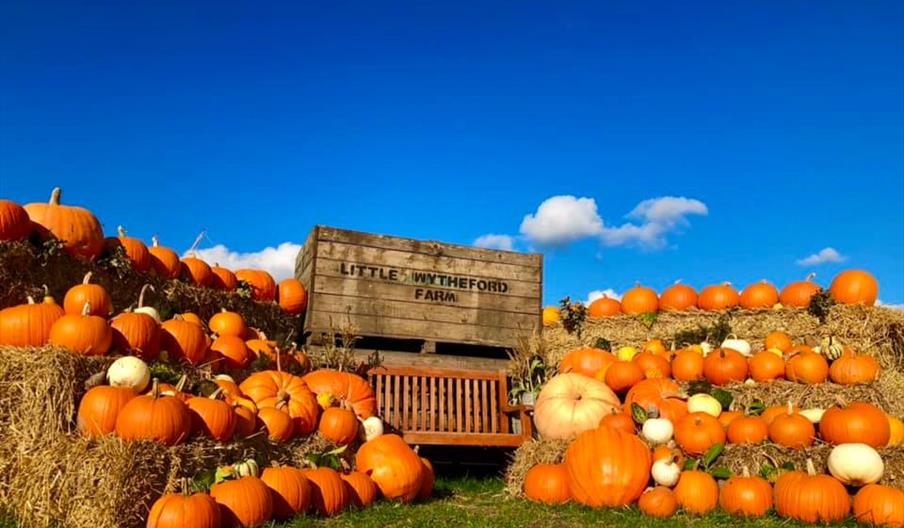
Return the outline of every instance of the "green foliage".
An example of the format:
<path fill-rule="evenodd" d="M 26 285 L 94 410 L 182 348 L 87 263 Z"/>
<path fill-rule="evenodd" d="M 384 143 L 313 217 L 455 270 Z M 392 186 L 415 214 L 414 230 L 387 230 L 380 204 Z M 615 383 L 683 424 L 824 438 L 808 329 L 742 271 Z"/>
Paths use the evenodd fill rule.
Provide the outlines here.
<path fill-rule="evenodd" d="M 656 321 L 658 317 L 658 312 L 649 312 L 647 313 L 643 313 L 636 316 L 636 319 L 642 323 L 647 329 L 651 328 Z"/>
<path fill-rule="evenodd" d="M 181 371 L 174 369 L 172 365 L 160 361 L 150 364 L 149 367 L 151 377 L 159 380 L 160 382 L 174 385 L 178 382 L 182 375 Z"/>
<path fill-rule="evenodd" d="M 835 302 L 828 290 L 821 290 L 811 297 L 808 307 L 808 312 L 819 320 L 823 324 L 824 324 Z"/>
<path fill-rule="evenodd" d="M 334 449 L 320 453 L 309 453 L 305 458 L 309 463 L 316 467 L 327 467 L 339 471 L 347 469 L 347 464 L 342 457 L 348 446 L 341 446 Z"/>
<path fill-rule="evenodd" d="M 611 342 L 607 339 L 603 337 L 598 337 L 594 343 L 594 347 L 603 350 L 608 351 L 612 350 Z"/>
<path fill-rule="evenodd" d="M 575 334 L 580 338 L 582 331 L 582 327 L 587 317 L 587 312 L 586 308 L 582 302 L 578 302 L 572 303 L 567 296 L 560 301 L 560 310 L 562 325 L 569 334 Z"/>

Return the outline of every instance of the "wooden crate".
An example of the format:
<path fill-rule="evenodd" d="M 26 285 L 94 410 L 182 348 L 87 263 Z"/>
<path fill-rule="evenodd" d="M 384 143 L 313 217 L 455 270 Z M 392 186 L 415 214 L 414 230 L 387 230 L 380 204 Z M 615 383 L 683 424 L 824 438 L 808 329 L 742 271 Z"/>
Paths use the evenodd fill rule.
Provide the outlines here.
<path fill-rule="evenodd" d="M 390 339 L 384 350 L 384 361 L 397 364 L 412 361 L 423 365 L 496 368 L 498 363 L 480 362 L 482 347 L 501 349 L 514 347 L 520 337 L 529 335 L 541 326 L 542 276 L 542 255 L 492 250 L 363 233 L 316 225 L 296 261 L 296 275 L 310 292 L 304 327 L 309 344 L 318 345 L 317 339 L 330 330 L 351 322 L 360 337 Z M 440 350 L 454 354 L 456 344 L 473 357 L 474 361 L 437 358 L 413 358 L 410 347 L 399 356 L 392 351 L 392 340 L 397 340 L 403 350 L 403 342 L 421 342 L 421 356 Z"/>

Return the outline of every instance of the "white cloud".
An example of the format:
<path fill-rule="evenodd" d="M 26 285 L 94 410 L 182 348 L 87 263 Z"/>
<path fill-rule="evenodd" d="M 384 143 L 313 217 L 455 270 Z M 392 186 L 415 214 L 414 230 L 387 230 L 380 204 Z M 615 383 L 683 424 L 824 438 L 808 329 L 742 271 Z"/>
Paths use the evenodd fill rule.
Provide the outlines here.
<path fill-rule="evenodd" d="M 641 224 L 628 223 L 615 227 L 604 227 L 600 235 L 601 240 L 606 244 L 612 246 L 634 244 L 651 249 L 657 249 L 665 247 L 667 234 L 689 225 L 688 215 L 699 215 L 704 216 L 708 214 L 708 207 L 701 201 L 684 197 L 665 196 L 646 200 L 639 203 L 626 217 L 632 219 L 639 220 Z"/>
<path fill-rule="evenodd" d="M 589 293 L 585 304 L 589 306 L 592 302 L 599 298 L 606 297 L 621 301 L 621 295 L 612 289 L 608 288 L 603 290 L 594 290 Z"/>
<path fill-rule="evenodd" d="M 895 310 L 904 311 L 904 304 L 891 304 L 883 302 L 881 299 L 876 301 L 876 305 Z"/>
<path fill-rule="evenodd" d="M 797 261 L 797 264 L 801 266 L 815 266 L 828 263 L 839 263 L 844 262 L 847 258 L 832 247 L 827 247 L 817 252 Z"/>
<path fill-rule="evenodd" d="M 202 259 L 211 265 L 217 264 L 232 270 L 247 268 L 263 269 L 269 272 L 277 281 L 294 276 L 296 257 L 302 246 L 291 242 L 284 242 L 276 247 L 268 247 L 256 252 L 241 253 L 229 250 L 226 246 L 219 244 L 209 248 L 200 249 L 195 252 L 195 256 Z"/>
<path fill-rule="evenodd" d="M 492 234 L 486 234 L 477 238 L 473 243 L 474 246 L 489 249 L 495 249 L 509 251 L 513 251 L 515 242 L 514 237 L 508 235 Z"/>
<path fill-rule="evenodd" d="M 603 231 L 603 222 L 597 211 L 597 206 L 595 200 L 591 198 L 579 198 L 569 195 L 552 196 L 542 202 L 534 214 L 529 214 L 524 217 L 520 227 L 520 233 L 526 237 L 529 241 L 541 246 L 553 246 L 562 245 L 592 236 L 597 236 Z"/>

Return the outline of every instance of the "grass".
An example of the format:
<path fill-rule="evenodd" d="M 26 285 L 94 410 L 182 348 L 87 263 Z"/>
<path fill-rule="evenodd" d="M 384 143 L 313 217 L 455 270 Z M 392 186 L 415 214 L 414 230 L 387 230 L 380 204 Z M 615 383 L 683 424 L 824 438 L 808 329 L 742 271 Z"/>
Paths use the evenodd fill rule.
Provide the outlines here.
<path fill-rule="evenodd" d="M 344 528 L 421 527 L 440 528 L 463 527 L 524 528 L 543 528 L 585 526 L 624 526 L 634 528 L 661 528 L 690 526 L 698 528 L 714 528 L 727 526 L 758 528 L 793 528 L 804 525 L 778 518 L 772 515 L 756 520 L 743 520 L 720 513 L 713 513 L 701 518 L 680 514 L 668 519 L 655 519 L 641 515 L 636 508 L 624 509 L 591 509 L 575 505 L 546 506 L 506 497 L 502 492 L 503 484 L 499 478 L 481 478 L 462 477 L 449 480 L 442 479 L 437 482 L 435 498 L 425 503 L 409 506 L 381 501 L 367 510 L 352 512 L 328 519 L 302 517 L 285 524 L 272 524 L 270 528 Z M 0 520 L 0 528 L 16 528 L 12 522 Z M 839 526 L 855 527 L 853 520 Z"/>

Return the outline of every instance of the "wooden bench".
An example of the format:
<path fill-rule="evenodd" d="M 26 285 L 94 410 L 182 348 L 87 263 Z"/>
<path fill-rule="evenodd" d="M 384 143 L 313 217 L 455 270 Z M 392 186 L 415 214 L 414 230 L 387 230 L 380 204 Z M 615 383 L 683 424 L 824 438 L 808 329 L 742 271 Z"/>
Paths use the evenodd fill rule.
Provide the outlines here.
<path fill-rule="evenodd" d="M 504 371 L 494 372 L 475 370 L 430 368 L 398 366 L 380 366 L 369 371 L 369 379 L 376 393 L 378 413 L 390 427 L 400 432 L 409 444 L 500 447 L 517 447 L 532 437 L 532 423 L 529 414 L 530 408 L 523 405 L 508 405 L 508 383 Z M 513 428 L 513 418 L 521 426 Z"/>

